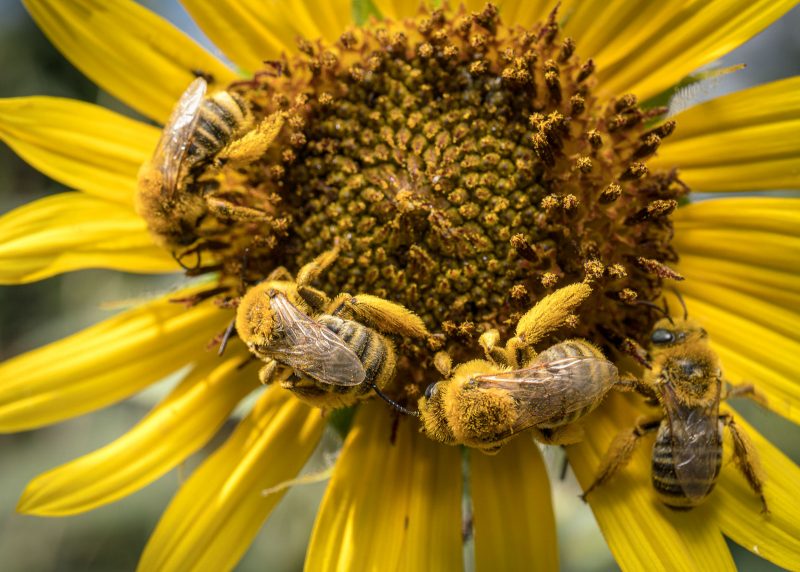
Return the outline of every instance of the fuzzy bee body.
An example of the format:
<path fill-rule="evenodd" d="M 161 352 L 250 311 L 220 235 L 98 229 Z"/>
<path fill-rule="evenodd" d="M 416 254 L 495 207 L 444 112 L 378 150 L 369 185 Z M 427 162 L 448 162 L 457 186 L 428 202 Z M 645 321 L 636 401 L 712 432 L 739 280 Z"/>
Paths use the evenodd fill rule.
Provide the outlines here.
<path fill-rule="evenodd" d="M 372 390 L 385 399 L 381 391 L 394 379 L 396 363 L 395 343 L 384 334 L 424 339 L 430 335 L 419 317 L 400 305 L 374 296 L 341 294 L 332 300 L 308 284 L 337 259 L 338 248 L 334 248 L 301 267 L 294 282 L 267 280 L 251 288 L 240 301 L 235 322 L 236 331 L 252 353 L 266 363 L 260 374 L 263 383 L 279 380 L 282 386 L 310 405 L 324 409 L 332 409 L 349 406 L 370 396 Z M 289 375 L 276 375 L 279 369 L 287 371 Z"/>
<path fill-rule="evenodd" d="M 256 218 L 263 213 L 248 206 L 234 204 L 195 183 L 192 174 L 203 168 L 217 168 L 229 161 L 244 163 L 256 160 L 269 147 L 281 128 L 283 120 L 278 114 L 266 118 L 257 127 L 254 115 L 248 104 L 236 94 L 224 90 L 206 96 L 207 82 L 197 77 L 182 95 L 165 125 L 160 139 L 152 157 L 141 166 L 137 181 L 136 210 L 145 221 L 156 242 L 176 254 L 195 243 L 202 234 L 200 227 L 207 223 L 210 214 L 222 214 L 228 217 L 246 220 Z"/>
<path fill-rule="evenodd" d="M 564 429 L 597 407 L 608 392 L 619 380 L 617 368 L 595 347 L 585 340 L 575 339 L 556 344 L 541 352 L 518 369 L 511 370 L 485 360 L 474 360 L 458 366 L 447 380 L 431 384 L 419 404 L 424 433 L 445 444 L 461 444 L 492 452 L 523 431 L 534 428 L 544 442 L 565 442 L 573 437 L 555 437 L 555 431 Z"/>
<path fill-rule="evenodd" d="M 723 392 L 723 379 L 718 357 L 709 344 L 707 332 L 696 322 L 685 317 L 683 320 L 665 318 L 656 323 L 651 334 L 650 352 L 653 357 L 653 367 L 644 378 L 648 397 L 661 408 L 661 413 L 647 420 L 640 420 L 632 430 L 621 432 L 611 444 L 594 481 L 584 493 L 584 498 L 595 488 L 609 480 L 630 461 L 635 446 L 646 433 L 658 431 L 651 455 L 651 482 L 658 498 L 668 507 L 677 510 L 688 510 L 704 502 L 711 494 L 721 470 L 723 453 L 723 430 L 727 427 L 731 434 L 736 465 L 761 501 L 763 512 L 768 512 L 763 490 L 763 480 L 757 454 L 745 432 L 736 424 L 732 414 L 720 412 L 720 402 L 733 395 L 759 396 L 752 386 L 737 386 Z"/>

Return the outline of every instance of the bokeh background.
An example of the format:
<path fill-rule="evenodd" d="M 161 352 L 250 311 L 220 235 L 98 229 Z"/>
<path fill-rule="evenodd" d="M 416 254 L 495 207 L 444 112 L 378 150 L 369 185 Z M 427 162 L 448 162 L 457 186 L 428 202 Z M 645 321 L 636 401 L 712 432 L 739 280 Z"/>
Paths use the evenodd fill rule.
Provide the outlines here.
<path fill-rule="evenodd" d="M 130 400 L 91 415 L 35 431 L 0 437 L 0 571 L 100 571 L 133 570 L 149 535 L 181 481 L 232 430 L 232 423 L 203 451 L 144 490 L 118 502 L 82 515 L 55 520 L 17 515 L 13 509 L 27 482 L 38 474 L 110 442 L 132 427 L 175 380 L 171 379 Z M 151 278 L 98 270 L 71 273 L 29 285 L 0 287 L 0 359 L 6 359 L 79 330 L 136 302 L 168 290 L 180 280 L 176 277 Z M 95 102 L 132 116 L 136 114 L 92 84 L 54 49 L 27 14 L 18 0 L 0 0 L 0 97 L 51 95 Z M 678 96 L 677 107 L 749 86 L 800 73 L 800 7 L 715 65 L 719 68 L 745 62 L 747 69 L 706 82 Z M 256 570 L 287 571 L 302 569 L 304 553 L 325 483 L 295 487 L 284 497 L 237 569 L 243 571 Z M 563 570 L 602 571 L 617 569 L 588 508 L 577 497 L 579 490 L 571 473 L 559 481 L 562 456 L 557 449 L 545 451 L 552 471 Z M 0 142 L 0 214 L 40 197 L 66 190 L 26 165 Z M 795 426 L 740 399 L 734 404 L 743 415 L 797 462 L 800 458 L 800 432 Z M 151 0 L 140 2 L 168 18 L 220 56 L 175 0 Z M 338 436 L 329 434 L 304 471 L 311 472 L 325 468 L 339 445 Z M 740 570 L 771 570 L 777 568 L 731 543 Z M 464 546 L 469 567 L 471 544 Z M 778 359 L 797 360 L 799 356 L 774 356 Z"/>

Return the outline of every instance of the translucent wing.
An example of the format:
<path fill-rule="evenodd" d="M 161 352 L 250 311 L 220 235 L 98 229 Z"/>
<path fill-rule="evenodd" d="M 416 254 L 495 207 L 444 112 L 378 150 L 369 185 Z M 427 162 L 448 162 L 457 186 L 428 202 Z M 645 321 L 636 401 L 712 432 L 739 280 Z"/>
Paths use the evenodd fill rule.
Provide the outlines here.
<path fill-rule="evenodd" d="M 284 294 L 277 291 L 271 294 L 270 303 L 275 313 L 276 328 L 282 333 L 268 349 L 270 354 L 275 360 L 290 366 L 296 371 L 324 384 L 351 386 L 363 383 L 366 377 L 366 372 L 360 359 L 343 341 L 340 337 L 323 325 L 316 322 L 293 305 Z"/>
<path fill-rule="evenodd" d="M 160 139 L 152 160 L 154 167 L 160 170 L 163 176 L 162 191 L 169 199 L 175 191 L 180 170 L 194 132 L 207 88 L 207 82 L 201 78 L 197 78 L 190 84 L 177 103 L 169 119 L 165 125 Z"/>
<path fill-rule="evenodd" d="M 706 496 L 714 483 L 716 474 L 720 442 L 720 436 L 718 424 L 718 401 L 707 406 L 687 407 L 678 402 L 671 384 L 667 383 L 663 387 L 662 394 L 671 432 L 672 455 L 677 479 L 683 491 L 689 499 L 698 501 Z"/>
<path fill-rule="evenodd" d="M 562 358 L 551 361 L 533 363 L 527 368 L 493 374 L 477 376 L 471 382 L 483 389 L 499 389 L 510 393 L 519 403 L 518 418 L 515 423 L 514 432 L 537 426 L 558 425 L 572 414 L 598 403 L 614 384 L 618 378 L 618 371 L 614 364 L 604 359 L 592 356 Z"/>

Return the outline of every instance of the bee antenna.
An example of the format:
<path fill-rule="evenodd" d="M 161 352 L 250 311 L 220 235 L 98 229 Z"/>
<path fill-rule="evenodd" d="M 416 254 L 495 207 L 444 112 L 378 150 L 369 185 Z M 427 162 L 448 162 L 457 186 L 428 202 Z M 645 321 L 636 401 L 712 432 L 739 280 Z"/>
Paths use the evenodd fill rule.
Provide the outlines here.
<path fill-rule="evenodd" d="M 669 313 L 667 308 L 663 308 L 651 301 L 643 300 L 638 300 L 633 302 L 634 304 L 647 306 L 654 309 L 659 312 L 663 314 L 669 321 L 673 326 L 674 323 Z"/>
<path fill-rule="evenodd" d="M 226 330 L 220 343 L 220 346 L 218 352 L 218 356 L 222 356 L 227 346 L 228 342 L 232 335 L 235 329 L 235 320 L 232 320 Z"/>
<path fill-rule="evenodd" d="M 392 407 L 398 411 L 407 415 L 413 416 L 418 418 L 421 417 L 419 411 L 413 411 L 406 408 L 390 398 L 379 389 L 377 385 L 373 383 L 371 386 L 379 397 L 389 404 Z"/>
<path fill-rule="evenodd" d="M 682 296 L 678 290 L 673 288 L 672 290 L 678 299 L 683 309 L 684 313 L 683 319 L 685 320 L 688 319 L 688 310 L 684 300 Z"/>

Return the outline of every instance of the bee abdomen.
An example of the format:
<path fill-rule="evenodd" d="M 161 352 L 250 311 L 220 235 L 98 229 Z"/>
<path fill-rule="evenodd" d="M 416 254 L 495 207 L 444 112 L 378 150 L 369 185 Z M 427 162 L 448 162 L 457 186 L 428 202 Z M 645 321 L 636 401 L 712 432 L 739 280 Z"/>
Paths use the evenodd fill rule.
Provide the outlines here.
<path fill-rule="evenodd" d="M 242 125 L 246 122 L 249 115 L 246 105 L 239 97 L 227 92 L 219 92 L 203 101 L 193 136 L 187 152 L 187 159 L 192 163 L 205 159 L 217 153 L 234 138 Z"/>
<path fill-rule="evenodd" d="M 667 420 L 664 420 L 659 429 L 653 449 L 652 460 L 652 484 L 661 501 L 672 509 L 687 510 L 699 504 L 712 491 L 721 467 L 722 457 L 722 446 L 707 449 L 703 454 L 715 457 L 716 468 L 713 477 L 703 484 L 708 484 L 708 489 L 704 498 L 689 498 L 682 487 L 675 469 L 671 431 Z"/>
<path fill-rule="evenodd" d="M 369 328 L 351 320 L 346 320 L 333 316 L 325 315 L 320 317 L 319 321 L 339 336 L 350 349 L 358 356 L 364 367 L 366 374 L 365 383 L 358 386 L 360 392 L 369 392 L 372 383 L 382 384 L 392 361 L 390 357 L 391 348 L 382 336 Z"/>

